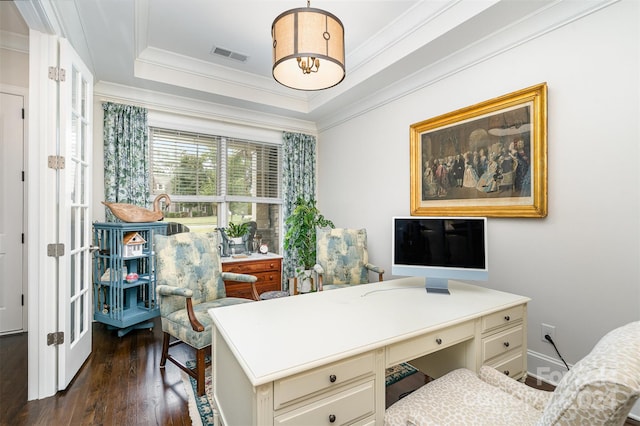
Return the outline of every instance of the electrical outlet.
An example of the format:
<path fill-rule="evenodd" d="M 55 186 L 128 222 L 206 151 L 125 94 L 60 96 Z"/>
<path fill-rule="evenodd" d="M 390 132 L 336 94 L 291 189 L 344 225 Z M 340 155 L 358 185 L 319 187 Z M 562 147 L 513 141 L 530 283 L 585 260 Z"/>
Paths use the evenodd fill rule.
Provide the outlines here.
<path fill-rule="evenodd" d="M 545 339 L 545 335 L 549 334 L 548 335 L 552 338 L 551 339 L 555 341 L 555 326 L 542 323 L 541 326 L 541 339 L 543 342 L 550 343 L 549 341 Z"/>

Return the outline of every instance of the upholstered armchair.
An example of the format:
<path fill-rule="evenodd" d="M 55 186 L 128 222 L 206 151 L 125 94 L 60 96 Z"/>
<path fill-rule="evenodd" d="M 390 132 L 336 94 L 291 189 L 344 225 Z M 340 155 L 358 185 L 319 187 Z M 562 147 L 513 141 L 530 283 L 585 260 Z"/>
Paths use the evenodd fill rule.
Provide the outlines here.
<path fill-rule="evenodd" d="M 385 415 L 385 425 L 460 425 L 464 424 L 485 425 L 623 425 L 630 411 L 640 395 L 640 322 L 634 322 L 610 332 L 601 339 L 590 353 L 576 364 L 561 380 L 553 392 L 535 389 L 504 375 L 491 367 L 482 366 L 478 375 L 467 369 L 455 370 L 425 385 L 389 407 Z"/>
<path fill-rule="evenodd" d="M 212 339 L 212 321 L 207 311 L 212 308 L 248 302 L 250 299 L 226 297 L 224 280 L 230 280 L 251 283 L 254 300 L 258 300 L 258 294 L 255 286 L 256 276 L 222 272 L 216 234 L 203 234 L 190 232 L 177 234 L 170 236 L 154 235 L 154 244 L 157 262 L 156 269 L 157 291 L 163 334 L 163 346 L 160 367 L 164 369 L 167 359 L 197 380 L 197 395 L 203 395 L 205 390 L 205 369 L 211 363 L 206 361 L 206 353 L 210 351 Z M 196 350 L 196 365 L 194 369 L 189 368 L 169 353 L 169 348 L 184 342 Z"/>
<path fill-rule="evenodd" d="M 382 268 L 369 263 L 367 247 L 367 234 L 365 229 L 325 228 L 318 228 L 316 236 L 316 263 L 314 267 L 318 279 L 317 286 L 318 291 L 345 287 L 351 285 L 369 283 L 369 271 L 378 274 L 378 280 L 382 282 L 384 272 Z"/>

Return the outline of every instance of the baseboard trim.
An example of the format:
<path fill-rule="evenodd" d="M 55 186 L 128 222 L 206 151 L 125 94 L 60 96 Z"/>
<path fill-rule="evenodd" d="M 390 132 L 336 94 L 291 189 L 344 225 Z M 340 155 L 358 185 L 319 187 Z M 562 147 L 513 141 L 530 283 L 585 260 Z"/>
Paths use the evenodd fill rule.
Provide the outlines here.
<path fill-rule="evenodd" d="M 557 385 L 567 371 L 566 366 L 558 359 L 534 351 L 528 350 L 527 353 L 527 365 L 528 375 L 534 378 L 555 386 Z M 637 421 L 640 421 L 640 401 L 638 401 L 631 410 L 629 417 Z M 574 366 L 569 363 L 570 368 Z"/>

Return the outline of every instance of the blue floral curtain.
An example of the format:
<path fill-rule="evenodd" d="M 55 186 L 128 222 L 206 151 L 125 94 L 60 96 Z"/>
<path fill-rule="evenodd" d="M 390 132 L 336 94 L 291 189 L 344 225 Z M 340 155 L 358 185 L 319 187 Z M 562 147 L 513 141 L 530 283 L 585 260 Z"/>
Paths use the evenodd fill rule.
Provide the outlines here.
<path fill-rule="evenodd" d="M 149 179 L 148 142 L 148 125 L 146 108 L 117 104 L 107 102 L 103 103 L 104 117 L 103 137 L 104 141 L 104 179 L 105 201 L 132 204 L 148 208 Z M 105 208 L 107 221 L 117 221 L 109 209 Z"/>
<path fill-rule="evenodd" d="M 295 207 L 295 202 L 298 196 L 302 196 L 306 199 L 315 198 L 316 180 L 316 140 L 314 136 L 296 133 L 283 132 L 283 177 L 282 181 L 283 217 L 285 221 Z M 288 286 L 288 278 L 293 277 L 296 260 L 289 251 L 284 250 L 283 257 L 283 280 L 286 289 Z M 287 227 L 285 222 L 283 232 L 283 236 L 288 231 Z"/>

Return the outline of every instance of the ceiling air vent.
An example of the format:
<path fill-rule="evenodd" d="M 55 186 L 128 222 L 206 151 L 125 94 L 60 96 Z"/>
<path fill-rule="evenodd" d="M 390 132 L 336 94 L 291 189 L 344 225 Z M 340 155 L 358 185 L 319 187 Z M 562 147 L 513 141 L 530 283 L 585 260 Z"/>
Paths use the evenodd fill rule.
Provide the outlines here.
<path fill-rule="evenodd" d="M 219 47 L 215 47 L 215 45 L 211 51 L 211 54 L 218 55 L 226 58 L 231 59 L 242 62 L 247 62 L 245 61 L 249 58 L 247 56 L 239 53 L 233 52 L 229 50 Z"/>

